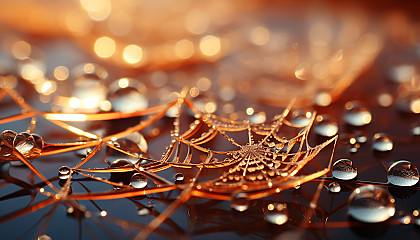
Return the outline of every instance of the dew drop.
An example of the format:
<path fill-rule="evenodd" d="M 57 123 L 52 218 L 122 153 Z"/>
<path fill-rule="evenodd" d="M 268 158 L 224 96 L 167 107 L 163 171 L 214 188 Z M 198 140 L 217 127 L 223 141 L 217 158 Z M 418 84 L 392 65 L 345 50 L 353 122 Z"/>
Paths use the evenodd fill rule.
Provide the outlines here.
<path fill-rule="evenodd" d="M 356 189 L 353 191 L 349 198 L 348 214 L 357 220 L 364 222 L 371 223 L 383 222 L 395 214 L 395 201 L 388 191 L 381 187 L 371 185 L 367 185 Z"/>
<path fill-rule="evenodd" d="M 341 160 L 337 160 L 333 165 L 332 169 L 332 173 L 333 177 L 342 180 L 349 180 L 354 179 L 357 175 L 357 169 L 352 166 L 352 161 L 348 159 L 339 159 Z"/>
<path fill-rule="evenodd" d="M 33 148 L 35 144 L 35 140 L 33 136 L 31 134 L 24 132 L 17 134 L 14 139 L 13 144 L 16 150 L 18 150 L 21 154 L 25 155 L 29 153 Z"/>
<path fill-rule="evenodd" d="M 395 162 L 388 168 L 387 174 L 387 178 L 389 182 L 390 183 L 397 186 L 412 186 L 418 183 L 419 179 L 419 173 L 415 165 L 410 162 L 411 161 L 404 160 L 400 160 Z"/>
<path fill-rule="evenodd" d="M 149 209 L 145 207 L 146 208 L 139 209 L 137 213 L 139 216 L 143 216 L 148 215 L 150 214 L 150 210 Z"/>
<path fill-rule="evenodd" d="M 139 173 L 134 173 L 130 180 L 130 185 L 135 188 L 145 188 L 147 185 L 147 177 Z"/>
<path fill-rule="evenodd" d="M 109 97 L 112 105 L 112 108 L 116 111 L 128 113 L 137 111 L 142 110 L 148 107 L 148 101 L 146 97 L 141 93 L 145 92 L 146 88 L 145 86 L 135 79 L 127 78 L 122 78 L 110 84 L 110 89 L 111 93 Z"/>
<path fill-rule="evenodd" d="M 329 192 L 333 193 L 337 193 L 341 191 L 341 187 L 339 183 L 335 182 L 331 182 L 328 186 L 328 188 Z"/>
<path fill-rule="evenodd" d="M 184 181 L 184 175 L 181 173 L 176 173 L 175 177 L 174 177 L 176 182 L 180 182 Z"/>
<path fill-rule="evenodd" d="M 111 163 L 110 168 L 115 168 L 130 167 L 134 167 L 134 166 L 129 160 L 123 159 L 119 159 L 115 160 L 115 161 Z"/>
<path fill-rule="evenodd" d="M 59 179 L 60 179 L 64 180 L 69 178 L 70 176 L 71 171 L 69 167 L 65 166 L 61 166 L 63 167 L 60 167 L 58 171 L 58 175 Z"/>
<path fill-rule="evenodd" d="M 249 199 L 247 194 L 242 192 L 241 192 L 234 194 L 231 199 L 231 208 L 237 211 L 241 212 L 246 211 L 249 207 L 250 200 Z"/>
<path fill-rule="evenodd" d="M 372 118 L 371 112 L 359 102 L 355 101 L 350 101 L 352 102 L 347 102 L 345 105 L 346 111 L 344 114 L 344 119 L 346 123 L 352 126 L 363 126 L 368 124 L 371 122 Z"/>
<path fill-rule="evenodd" d="M 317 123 L 317 124 L 315 127 L 315 133 L 322 136 L 331 137 L 337 134 L 338 130 L 338 126 L 336 122 L 331 119 L 328 115 L 320 115 L 316 117 Z"/>
<path fill-rule="evenodd" d="M 306 126 L 309 124 L 310 124 L 313 113 L 309 111 L 297 110 L 292 113 L 292 118 L 291 123 L 300 126 Z"/>
<path fill-rule="evenodd" d="M 393 143 L 390 138 L 390 137 L 386 136 L 388 135 L 384 133 L 375 133 L 372 140 L 372 146 L 374 150 L 382 152 L 389 151 L 393 149 Z"/>
<path fill-rule="evenodd" d="M 267 207 L 268 210 L 266 214 L 265 215 L 265 220 L 270 223 L 278 225 L 282 225 L 286 223 L 288 220 L 288 215 L 287 206 L 284 202 L 284 204 L 280 203 L 281 204 L 275 203 L 270 203 Z"/>

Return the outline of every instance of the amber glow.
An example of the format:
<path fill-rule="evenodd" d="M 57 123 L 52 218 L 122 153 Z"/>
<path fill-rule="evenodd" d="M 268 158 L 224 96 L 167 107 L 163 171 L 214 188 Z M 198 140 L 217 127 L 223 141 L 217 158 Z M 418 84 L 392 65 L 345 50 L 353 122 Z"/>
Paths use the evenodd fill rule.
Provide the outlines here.
<path fill-rule="evenodd" d="M 94 45 L 94 50 L 97 55 L 102 58 L 108 58 L 112 56 L 115 52 L 116 49 L 115 42 L 114 40 L 108 37 L 102 37 L 98 39 L 97 39 Z"/>
<path fill-rule="evenodd" d="M 62 81 L 67 79 L 69 75 L 69 69 L 67 67 L 63 66 L 59 66 L 54 69 L 54 77 L 58 80 Z"/>
<path fill-rule="evenodd" d="M 143 56 L 143 52 L 142 48 L 136 45 L 128 45 L 130 46 L 126 46 L 123 51 L 123 58 L 126 63 L 131 64 L 135 64 L 139 63 L 142 60 Z"/>
<path fill-rule="evenodd" d="M 220 53 L 221 47 L 221 42 L 220 38 L 212 35 L 208 35 L 204 37 L 203 37 L 200 42 L 200 49 L 202 53 L 206 56 L 214 56 Z"/>

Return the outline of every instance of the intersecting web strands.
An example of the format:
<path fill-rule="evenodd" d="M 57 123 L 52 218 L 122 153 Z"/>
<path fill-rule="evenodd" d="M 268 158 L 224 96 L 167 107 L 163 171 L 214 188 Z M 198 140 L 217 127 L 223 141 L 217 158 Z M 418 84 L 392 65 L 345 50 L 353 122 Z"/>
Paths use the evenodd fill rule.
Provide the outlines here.
<path fill-rule="evenodd" d="M 79 235 L 82 236 L 82 227 L 91 237 L 98 233 L 95 228 L 103 229 L 103 234 L 112 238 L 119 229 L 125 229 L 127 236 L 142 240 L 152 233 L 166 237 L 198 234 L 193 232 L 185 233 L 174 212 L 187 207 L 191 220 L 183 219 L 179 221 L 196 221 L 208 213 L 196 214 L 204 208 L 212 209 L 214 200 L 231 200 L 233 208 L 239 211 L 247 210 L 250 200 L 255 200 L 259 204 L 268 204 L 268 209 L 282 211 L 287 208 L 280 203 L 273 204 L 261 199 L 325 175 L 331 166 L 332 151 L 329 164 L 323 168 L 305 175 L 299 174 L 300 170 L 318 155 L 320 151 L 336 142 L 337 136 L 312 147 L 308 143 L 308 135 L 315 117 L 313 113 L 308 125 L 295 125 L 287 119 L 292 103 L 272 119 L 260 124 L 253 124 L 249 120 L 235 121 L 199 111 L 186 96 L 187 90 L 183 90 L 176 101 L 132 113 L 67 114 L 43 112 L 32 108 L 24 99 L 11 89 L 1 89 L 1 96 L 9 98 L 23 110 L 16 115 L 6 117 L 0 120 L 2 126 L 27 118 L 31 119 L 27 131 L 20 133 L 10 130 L 3 131 L 0 145 L 2 186 L 12 183 L 22 189 L 1 197 L 1 201 L 11 200 L 19 196 L 30 196 L 30 203 L 20 204 L 20 208 L 5 212 L 0 218 L 1 223 L 24 217 L 33 212 L 45 212 L 34 225 L 38 235 L 47 232 L 48 224 L 53 225 L 52 217 L 63 205 L 68 215 L 73 216 L 79 224 Z M 76 122 L 109 122 L 123 118 L 140 119 L 139 123 L 113 133 L 98 133 L 76 126 Z M 65 143 L 48 143 L 49 137 L 54 135 L 43 129 L 45 137 L 35 134 L 38 121 L 59 127 L 65 137 L 70 135 L 76 140 Z M 147 219 L 140 224 L 132 220 L 133 214 L 126 209 L 110 215 L 106 206 L 120 203 L 125 199 L 137 208 L 137 215 L 146 215 Z M 147 150 L 147 145 L 130 145 L 129 137 L 142 132 L 151 143 L 156 139 L 158 144 L 166 144 L 159 157 L 155 149 Z M 11 164 L 22 163 L 30 169 L 29 182 L 23 178 L 16 178 L 9 173 Z M 315 193 L 309 200 L 311 207 L 303 211 L 306 217 L 311 218 L 317 203 L 322 186 L 322 180 Z M 79 160 L 66 162 L 69 152 L 76 152 Z M 207 203 L 195 204 L 191 197 L 209 199 Z M 70 164 L 70 166 L 63 166 L 52 175 L 51 166 Z M 166 117 L 169 110 L 176 112 L 176 117 L 170 118 Z M 85 218 L 91 219 L 90 223 L 85 225 Z M 35 175 L 43 181 L 37 183 Z M 202 234 L 210 230 L 202 229 Z"/>

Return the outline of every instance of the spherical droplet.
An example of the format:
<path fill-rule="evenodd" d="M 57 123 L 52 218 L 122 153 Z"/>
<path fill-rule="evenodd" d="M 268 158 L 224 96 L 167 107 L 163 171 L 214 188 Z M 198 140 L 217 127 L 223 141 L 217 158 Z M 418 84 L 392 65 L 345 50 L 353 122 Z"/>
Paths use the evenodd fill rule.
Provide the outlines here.
<path fill-rule="evenodd" d="M 306 126 L 309 124 L 310 124 L 313 113 L 309 111 L 297 110 L 292 113 L 292 118 L 291 123 L 300 126 Z"/>
<path fill-rule="evenodd" d="M 331 182 L 328 186 L 328 188 L 329 192 L 333 193 L 337 193 L 341 191 L 341 187 L 339 183 L 335 182 Z"/>
<path fill-rule="evenodd" d="M 59 179 L 66 180 L 64 179 L 68 179 L 71 173 L 71 172 L 70 168 L 66 166 L 63 166 L 59 168 L 58 173 Z"/>
<path fill-rule="evenodd" d="M 286 223 L 288 220 L 288 215 L 287 206 L 284 202 L 284 204 L 280 203 L 281 204 L 275 203 L 270 203 L 267 208 L 269 209 L 265 215 L 265 220 L 270 223 L 278 225 L 282 225 Z"/>
<path fill-rule="evenodd" d="M 348 214 L 357 220 L 364 222 L 371 223 L 383 222 L 395 214 L 395 201 L 389 192 L 384 188 L 372 185 L 367 185 L 356 189 L 353 191 L 349 198 Z"/>
<path fill-rule="evenodd" d="M 135 188 L 143 188 L 147 186 L 147 177 L 139 173 L 134 173 L 130 180 L 130 185 Z"/>
<path fill-rule="evenodd" d="M 329 116 L 325 115 L 320 115 L 316 117 L 317 123 L 317 124 L 315 127 L 315 133 L 322 136 L 331 137 L 337 134 L 338 130 L 338 126 L 336 122 L 332 120 L 331 119 Z"/>
<path fill-rule="evenodd" d="M 348 159 L 339 159 L 341 160 L 337 160 L 333 165 L 332 169 L 332 173 L 333 177 L 342 180 L 349 180 L 354 179 L 357 175 L 357 169 L 352 166 L 352 161 Z"/>
<path fill-rule="evenodd" d="M 184 181 L 184 175 L 181 173 L 176 173 L 175 178 L 174 176 L 175 180 L 175 181 L 179 182 Z"/>
<path fill-rule="evenodd" d="M 130 167 L 134 167 L 134 165 L 129 161 L 125 159 L 118 159 L 111 163 L 110 168 L 117 168 Z"/>
<path fill-rule="evenodd" d="M 374 150 L 383 152 L 392 150 L 393 148 L 393 143 L 389 137 L 384 133 L 375 133 L 372 140 L 372 146 Z"/>
<path fill-rule="evenodd" d="M 412 186 L 416 184 L 419 180 L 419 173 L 415 165 L 410 162 L 411 161 L 404 160 L 400 160 L 395 162 L 388 168 L 387 176 L 389 183 L 390 183 L 397 186 Z"/>
<path fill-rule="evenodd" d="M 353 102 L 347 102 L 345 105 L 346 111 L 344 115 L 344 119 L 346 123 L 352 126 L 363 126 L 368 124 L 371 122 L 372 118 L 370 111 L 360 103 L 355 101 L 351 101 Z"/>
<path fill-rule="evenodd" d="M 240 192 L 238 193 L 233 195 L 231 199 L 231 208 L 236 210 L 237 211 L 242 212 L 247 210 L 248 209 L 250 200 L 249 199 L 247 194 L 242 192 Z"/>

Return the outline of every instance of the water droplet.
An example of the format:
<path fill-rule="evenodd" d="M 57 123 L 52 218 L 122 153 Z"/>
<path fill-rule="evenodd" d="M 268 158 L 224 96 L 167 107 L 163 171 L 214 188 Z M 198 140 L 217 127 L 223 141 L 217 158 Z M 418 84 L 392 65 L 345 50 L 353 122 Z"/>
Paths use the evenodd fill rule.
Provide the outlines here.
<path fill-rule="evenodd" d="M 35 142 L 34 138 L 29 133 L 23 132 L 24 133 L 20 133 L 15 136 L 13 144 L 16 150 L 17 150 L 23 155 L 27 154 L 30 150 L 31 151 L 34 146 Z"/>
<path fill-rule="evenodd" d="M 69 178 L 71 172 L 70 168 L 66 166 L 63 166 L 59 168 L 58 173 L 59 179 L 60 179 L 64 180 Z"/>
<path fill-rule="evenodd" d="M 118 159 L 111 163 L 110 168 L 118 168 L 129 167 L 133 167 L 134 169 L 134 165 L 129 161 L 125 159 Z"/>
<path fill-rule="evenodd" d="M 38 236 L 37 240 L 49 240 L 53 239 L 49 236 L 44 234 L 45 235 Z"/>
<path fill-rule="evenodd" d="M 360 103 L 356 101 L 350 101 L 352 102 L 347 102 L 345 105 L 346 111 L 344 114 L 344 119 L 346 123 L 352 126 L 362 126 L 366 125 L 370 123 L 372 119 L 372 115 L 371 114 L 366 107 L 365 107 Z"/>
<path fill-rule="evenodd" d="M 348 212 L 351 216 L 357 220 L 364 222 L 373 223 L 382 222 L 393 216 L 395 213 L 395 201 L 387 190 L 381 187 L 371 185 L 367 185 L 356 189 L 353 191 L 349 198 L 349 203 Z"/>
<path fill-rule="evenodd" d="M 322 136 L 331 137 L 337 134 L 338 130 L 338 126 L 336 122 L 331 119 L 328 115 L 320 115 L 316 117 L 317 123 L 317 124 L 315 127 L 315 132 L 320 135 Z"/>
<path fill-rule="evenodd" d="M 333 177 L 342 180 L 349 180 L 354 179 L 357 175 L 357 169 L 352 166 L 352 161 L 348 159 L 339 159 L 341 160 L 337 160 L 333 165 L 332 169 L 332 173 Z"/>
<path fill-rule="evenodd" d="M 149 209 L 145 207 L 146 208 L 139 209 L 137 213 L 139 216 L 143 216 L 148 215 L 150 214 L 150 210 Z"/>
<path fill-rule="evenodd" d="M 128 112 L 133 112 L 144 109 L 148 107 L 148 101 L 144 94 L 146 87 L 138 81 L 134 79 L 128 78 L 122 78 L 110 84 L 110 89 L 111 93 L 109 98 L 112 104 L 112 108 L 116 111 L 130 113 Z"/>
<path fill-rule="evenodd" d="M 242 192 L 240 192 L 238 193 L 233 195 L 231 199 L 231 208 L 236 210 L 237 211 L 242 212 L 247 210 L 249 206 L 250 201 L 247 194 Z"/>
<path fill-rule="evenodd" d="M 175 177 L 174 177 L 176 182 L 180 182 L 184 181 L 184 175 L 181 173 L 176 173 Z"/>
<path fill-rule="evenodd" d="M 416 94 L 411 93 L 409 94 L 408 94 L 399 98 L 397 104 L 397 108 L 401 111 L 406 113 L 410 113 L 419 114 L 420 112 L 420 97 Z"/>
<path fill-rule="evenodd" d="M 147 177 L 139 173 L 134 173 L 130 180 L 130 185 L 135 188 L 143 188 L 147 186 Z"/>
<path fill-rule="evenodd" d="M 112 148 L 108 146 L 107 151 L 108 160 L 113 161 L 117 159 L 122 159 L 120 158 L 126 159 L 133 163 L 133 164 L 138 162 L 139 158 L 135 156 L 142 156 L 147 150 L 147 143 L 143 136 L 139 132 L 135 132 L 123 138 L 118 139 L 111 143 L 115 147 L 131 154 L 129 155 L 125 153 Z"/>
<path fill-rule="evenodd" d="M 337 193 L 341 191 L 341 187 L 339 183 L 335 182 L 331 182 L 328 186 L 328 188 L 329 192 L 333 193 Z"/>
<path fill-rule="evenodd" d="M 404 160 L 400 160 L 395 162 L 388 168 L 387 176 L 389 183 L 390 183 L 397 186 L 412 186 L 416 184 L 419 180 L 419 173 L 415 165 L 410 162 L 411 161 Z"/>
<path fill-rule="evenodd" d="M 282 225 L 286 223 L 288 220 L 288 215 L 287 206 L 284 202 L 284 204 L 280 203 L 281 204 L 275 203 L 271 203 L 267 206 L 268 209 L 267 213 L 265 215 L 265 220 L 270 223 L 278 225 Z"/>
<path fill-rule="evenodd" d="M 309 111 L 299 110 L 297 110 L 292 113 L 292 118 L 291 123 L 300 126 L 306 126 L 309 124 L 310 124 L 313 113 Z"/>
<path fill-rule="evenodd" d="M 389 137 L 384 133 L 375 133 L 372 140 L 373 141 L 372 146 L 374 150 L 383 152 L 392 150 L 393 148 L 393 143 Z"/>
<path fill-rule="evenodd" d="M 420 124 L 416 123 L 417 124 L 413 124 L 411 128 L 410 133 L 414 136 L 420 136 Z"/>
<path fill-rule="evenodd" d="M 411 215 L 405 212 L 400 212 L 402 211 L 398 212 L 398 216 L 400 223 L 400 224 L 407 225 L 411 223 L 412 223 L 413 219 Z"/>

